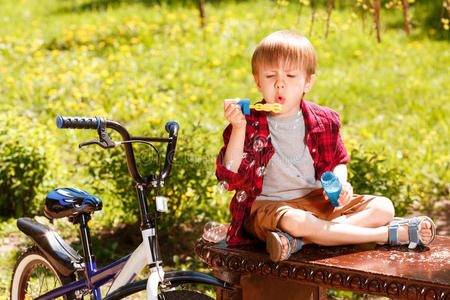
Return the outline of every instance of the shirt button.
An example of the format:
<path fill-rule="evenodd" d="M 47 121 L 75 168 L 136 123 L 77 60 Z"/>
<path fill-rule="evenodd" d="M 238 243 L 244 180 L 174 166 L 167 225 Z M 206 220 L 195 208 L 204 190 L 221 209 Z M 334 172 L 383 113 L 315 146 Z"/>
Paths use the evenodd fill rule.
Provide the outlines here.
<path fill-rule="evenodd" d="M 315 147 L 313 150 L 312 148 L 312 152 L 315 153 L 316 151 Z"/>

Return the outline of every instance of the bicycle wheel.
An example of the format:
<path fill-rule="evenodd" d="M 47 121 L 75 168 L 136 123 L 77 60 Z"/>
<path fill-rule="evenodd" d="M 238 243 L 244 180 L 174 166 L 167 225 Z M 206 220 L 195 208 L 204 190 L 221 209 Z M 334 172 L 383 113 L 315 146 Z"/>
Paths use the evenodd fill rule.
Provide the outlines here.
<path fill-rule="evenodd" d="M 10 294 L 10 300 L 24 300 L 33 299 L 63 285 L 71 282 L 75 280 L 75 275 L 65 276 L 56 271 L 38 248 L 35 246 L 30 248 L 20 256 L 15 266 L 11 281 Z M 71 299 L 76 299 L 73 294 L 67 296 L 56 298 L 68 300 Z"/>
<path fill-rule="evenodd" d="M 158 297 L 159 300 L 212 300 L 214 299 L 206 295 L 202 294 L 198 292 L 187 290 L 173 290 L 175 291 L 170 291 L 161 293 Z"/>

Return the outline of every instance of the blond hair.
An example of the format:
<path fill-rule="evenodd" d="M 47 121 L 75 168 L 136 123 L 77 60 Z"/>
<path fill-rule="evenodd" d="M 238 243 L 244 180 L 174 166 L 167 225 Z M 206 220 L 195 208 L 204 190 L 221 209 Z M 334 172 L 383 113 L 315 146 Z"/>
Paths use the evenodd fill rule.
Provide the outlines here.
<path fill-rule="evenodd" d="M 314 74 L 317 63 L 317 58 L 315 50 L 309 40 L 305 37 L 294 32 L 286 30 L 275 32 L 269 35 L 260 42 L 253 53 L 252 62 L 252 72 L 254 76 L 258 75 L 261 70 L 261 67 L 278 65 L 283 62 L 286 66 L 298 68 L 306 73 L 307 78 Z"/>

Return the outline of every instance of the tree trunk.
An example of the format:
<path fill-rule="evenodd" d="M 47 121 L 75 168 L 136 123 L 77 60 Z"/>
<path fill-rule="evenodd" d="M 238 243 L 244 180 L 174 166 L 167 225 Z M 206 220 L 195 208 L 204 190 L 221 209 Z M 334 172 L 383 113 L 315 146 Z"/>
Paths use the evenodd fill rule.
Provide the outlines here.
<path fill-rule="evenodd" d="M 205 24 L 206 17 L 204 5 L 204 0 L 198 0 L 199 9 L 200 19 L 200 23 L 202 28 L 204 28 Z"/>
<path fill-rule="evenodd" d="M 330 22 L 331 16 L 332 11 L 334 7 L 334 0 L 327 0 L 327 21 L 325 37 L 327 38 L 328 36 Z"/>
<path fill-rule="evenodd" d="M 378 42 L 381 43 L 380 24 L 380 9 L 381 5 L 380 4 L 380 0 L 375 0 L 373 1 L 374 15 L 374 20 L 376 28 L 377 38 Z"/>
<path fill-rule="evenodd" d="M 408 9 L 408 0 L 402 0 L 403 11 L 404 23 L 404 29 L 407 35 L 409 36 L 410 34 L 410 26 L 407 13 Z"/>
<path fill-rule="evenodd" d="M 315 18 L 316 2 L 317 1 L 313 0 L 311 2 L 311 7 L 312 11 L 311 20 L 309 36 L 312 36 L 313 27 Z"/>

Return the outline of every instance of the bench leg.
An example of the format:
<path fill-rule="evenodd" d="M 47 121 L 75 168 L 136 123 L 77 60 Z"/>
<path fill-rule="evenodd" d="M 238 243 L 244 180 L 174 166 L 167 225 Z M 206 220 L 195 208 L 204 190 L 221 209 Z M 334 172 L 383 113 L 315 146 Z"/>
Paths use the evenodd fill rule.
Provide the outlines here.
<path fill-rule="evenodd" d="M 319 285 L 319 300 L 327 300 L 327 288 L 323 287 L 320 287 Z"/>
<path fill-rule="evenodd" d="M 240 284 L 242 291 L 242 300 L 251 300 L 255 299 L 262 300 L 282 299 L 315 300 L 326 300 L 326 288 L 322 288 L 317 286 L 300 284 L 297 282 L 273 278 L 264 277 L 252 274 L 253 275 L 245 275 L 241 276 Z"/>
<path fill-rule="evenodd" d="M 242 300 L 242 289 L 238 287 L 231 289 L 233 290 L 222 289 L 224 288 L 217 287 L 216 290 L 216 300 Z"/>

